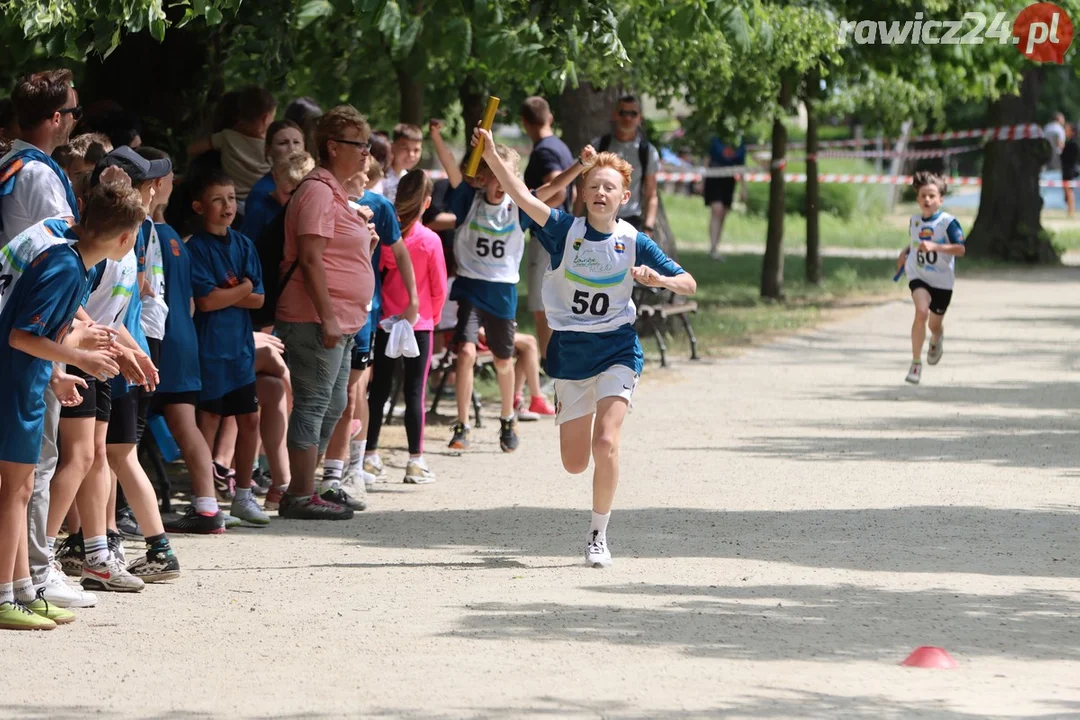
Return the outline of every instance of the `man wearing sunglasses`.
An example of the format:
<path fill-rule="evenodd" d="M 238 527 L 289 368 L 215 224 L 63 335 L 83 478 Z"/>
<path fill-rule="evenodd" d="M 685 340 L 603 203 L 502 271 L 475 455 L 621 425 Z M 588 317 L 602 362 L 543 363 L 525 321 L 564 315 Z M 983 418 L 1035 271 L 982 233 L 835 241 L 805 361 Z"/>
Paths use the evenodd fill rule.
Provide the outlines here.
<path fill-rule="evenodd" d="M 0 247 L 28 228 L 49 218 L 62 218 L 72 226 L 80 219 L 74 193 L 63 169 L 50 157 L 55 148 L 68 143 L 72 129 L 82 113 L 69 70 L 61 69 L 28 74 L 19 80 L 11 96 L 19 133 L 9 152 L 0 159 Z M 29 563 L 34 587 L 43 587 L 50 575 L 52 559 L 48 544 L 46 527 L 50 500 L 49 487 L 57 465 L 58 454 L 56 441 L 60 406 L 50 384 L 45 394 L 46 408 L 44 437 L 28 509 Z M 96 601 L 92 595 L 71 589 L 77 597 L 77 606 L 92 606 Z"/>
<path fill-rule="evenodd" d="M 641 128 L 642 118 L 640 104 L 636 96 L 628 94 L 619 98 L 612 114 L 613 133 L 593 140 L 592 145 L 599 152 L 612 152 L 622 157 L 632 165 L 633 173 L 630 187 L 631 199 L 619 210 L 619 218 L 628 222 L 641 232 L 651 236 L 654 232 L 659 203 L 656 178 L 660 160 L 658 150 L 647 141 Z"/>

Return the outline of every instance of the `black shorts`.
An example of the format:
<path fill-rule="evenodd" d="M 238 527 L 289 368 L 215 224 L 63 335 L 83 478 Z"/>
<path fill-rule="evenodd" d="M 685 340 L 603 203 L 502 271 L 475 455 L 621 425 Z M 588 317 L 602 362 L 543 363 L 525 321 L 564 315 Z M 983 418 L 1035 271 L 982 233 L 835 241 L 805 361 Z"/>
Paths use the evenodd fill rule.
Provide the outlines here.
<path fill-rule="evenodd" d="M 734 177 L 706 177 L 704 184 L 704 200 L 706 205 L 710 206 L 714 203 L 719 202 L 729 209 L 732 205 L 734 192 L 736 182 Z"/>
<path fill-rule="evenodd" d="M 152 397 L 142 386 L 134 386 L 124 395 L 113 399 L 111 413 L 106 438 L 106 444 L 110 445 L 121 444 L 139 444 L 146 426 L 146 421 Z"/>
<path fill-rule="evenodd" d="M 461 300 L 458 309 L 458 320 L 455 332 L 455 343 L 467 342 L 478 343 L 480 328 L 484 328 L 486 336 L 486 345 L 497 359 L 511 359 L 514 355 L 514 340 L 517 326 L 515 320 L 497 317 L 477 308 L 466 300 Z"/>
<path fill-rule="evenodd" d="M 924 289 L 930 294 L 931 300 L 929 308 L 931 312 L 940 315 L 944 315 L 950 304 L 953 292 L 952 290 L 941 289 L 932 287 L 926 282 L 919 279 L 914 279 L 909 282 L 909 288 L 913 291 L 917 289 Z"/>
<path fill-rule="evenodd" d="M 355 371 L 363 371 L 371 365 L 371 350 L 360 351 L 355 346 L 352 353 L 351 369 Z"/>
<path fill-rule="evenodd" d="M 257 384 L 253 383 L 227 393 L 221 397 L 199 403 L 198 410 L 224 417 L 230 417 L 250 414 L 258 412 L 259 408 L 256 388 Z"/>
<path fill-rule="evenodd" d="M 111 383 L 107 380 L 103 381 L 87 374 L 75 366 L 69 365 L 65 368 L 68 374 L 80 377 L 87 383 L 87 387 L 78 389 L 83 399 L 79 405 L 71 407 L 61 407 L 60 418 L 80 419 L 93 418 L 103 423 L 109 421 L 111 413 Z"/>
<path fill-rule="evenodd" d="M 155 392 L 152 401 L 151 406 L 155 413 L 162 414 L 165 407 L 172 405 L 181 405 L 185 404 L 197 407 L 199 404 L 199 391 L 192 391 L 190 392 L 177 392 L 171 393 Z"/>

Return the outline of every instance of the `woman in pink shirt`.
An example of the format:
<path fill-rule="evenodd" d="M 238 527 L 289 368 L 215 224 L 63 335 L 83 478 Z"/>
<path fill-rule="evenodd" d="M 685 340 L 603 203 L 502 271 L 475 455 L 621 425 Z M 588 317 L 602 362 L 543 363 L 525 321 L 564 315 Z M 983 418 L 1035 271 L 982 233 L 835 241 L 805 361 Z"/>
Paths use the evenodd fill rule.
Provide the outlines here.
<path fill-rule="evenodd" d="M 410 456 L 403 482 L 411 484 L 427 484 L 435 481 L 435 475 L 426 465 L 422 454 L 425 413 L 425 390 L 431 362 L 433 330 L 440 318 L 447 294 L 446 266 L 441 240 L 437 234 L 423 225 L 419 219 L 431 203 L 433 183 L 424 171 L 415 168 L 402 177 L 398 186 L 395 204 L 402 231 L 402 239 L 412 263 L 419 303 L 419 314 L 413 328 L 419 350 L 418 358 L 404 358 L 403 387 L 406 407 L 405 420 Z M 405 314 L 409 301 L 409 295 L 391 248 L 383 247 L 382 266 L 385 272 L 382 290 L 382 316 L 386 318 Z M 374 342 L 373 363 L 374 371 L 369 401 L 371 408 L 383 408 L 390 394 L 395 360 L 386 356 L 389 334 L 379 327 Z M 370 417 L 367 438 L 367 452 L 376 451 L 383 417 L 381 412 L 373 412 Z"/>

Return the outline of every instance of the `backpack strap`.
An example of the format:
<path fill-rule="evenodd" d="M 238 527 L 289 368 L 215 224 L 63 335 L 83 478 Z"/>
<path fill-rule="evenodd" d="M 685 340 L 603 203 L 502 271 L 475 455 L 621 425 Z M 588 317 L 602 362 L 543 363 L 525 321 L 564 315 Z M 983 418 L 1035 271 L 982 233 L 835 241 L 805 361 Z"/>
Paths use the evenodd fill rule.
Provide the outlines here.
<path fill-rule="evenodd" d="M 598 146 L 596 149 L 598 153 L 607 151 L 610 146 L 612 139 L 612 134 L 605 134 L 599 139 Z"/>

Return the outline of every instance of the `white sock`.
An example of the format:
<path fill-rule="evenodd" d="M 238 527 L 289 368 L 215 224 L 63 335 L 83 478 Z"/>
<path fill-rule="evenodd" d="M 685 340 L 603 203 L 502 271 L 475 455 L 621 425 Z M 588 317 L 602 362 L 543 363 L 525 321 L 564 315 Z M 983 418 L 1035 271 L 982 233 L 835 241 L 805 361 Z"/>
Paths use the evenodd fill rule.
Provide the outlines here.
<path fill-rule="evenodd" d="M 323 464 L 323 474 L 324 480 L 328 480 L 334 478 L 340 479 L 343 473 L 344 465 L 344 461 L 340 460 L 334 460 L 326 459 Z"/>
<path fill-rule="evenodd" d="M 15 581 L 13 584 L 13 590 L 16 598 L 20 601 L 27 604 L 35 600 L 35 592 L 31 578 L 24 578 Z"/>
<path fill-rule="evenodd" d="M 104 565 L 107 561 L 109 557 L 109 552 L 106 536 L 86 537 L 84 543 L 85 559 L 85 563 L 94 566 Z"/>
<path fill-rule="evenodd" d="M 604 514 L 600 514 L 592 511 L 592 517 L 590 531 L 590 536 L 594 531 L 598 533 L 598 538 L 606 538 L 606 530 L 610 517 L 611 513 Z"/>
<path fill-rule="evenodd" d="M 251 499 L 252 497 L 252 491 L 250 487 L 248 488 L 236 488 L 235 500 L 239 501 Z"/>
<path fill-rule="evenodd" d="M 54 552 L 56 537 L 47 537 L 47 543 L 50 554 Z"/>
<path fill-rule="evenodd" d="M 216 514 L 219 510 L 219 506 L 216 497 L 196 497 L 194 503 L 196 511 L 203 514 L 212 515 Z"/>
<path fill-rule="evenodd" d="M 349 463 L 350 469 L 354 469 L 362 463 L 366 448 L 367 440 L 350 440 L 350 461 Z"/>
<path fill-rule="evenodd" d="M 13 583 L 0 583 L 0 604 L 9 603 L 13 603 L 15 598 L 14 599 Z"/>

